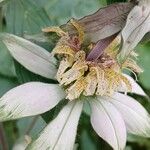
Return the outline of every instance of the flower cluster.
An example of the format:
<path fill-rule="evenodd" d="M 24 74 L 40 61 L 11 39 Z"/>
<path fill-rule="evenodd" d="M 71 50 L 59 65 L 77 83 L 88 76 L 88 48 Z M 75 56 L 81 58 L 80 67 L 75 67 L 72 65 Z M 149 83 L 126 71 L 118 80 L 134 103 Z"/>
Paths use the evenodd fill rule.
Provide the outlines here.
<path fill-rule="evenodd" d="M 85 96 L 91 96 L 95 95 L 106 96 L 110 96 L 117 92 L 124 84 L 124 92 L 131 92 L 132 88 L 130 83 L 128 79 L 122 74 L 122 69 L 129 69 L 134 72 L 138 73 L 142 72 L 141 68 L 137 65 L 134 59 L 137 55 L 132 52 L 130 57 L 128 57 L 126 61 L 122 64 L 117 63 L 117 55 L 119 52 L 119 46 L 121 42 L 120 36 L 117 36 L 110 45 L 107 46 L 107 47 L 98 58 L 94 59 L 94 56 L 91 61 L 87 59 L 89 51 L 92 51 L 95 45 L 90 43 L 86 46 L 87 47 L 83 46 L 84 36 L 84 31 L 83 27 L 79 25 L 77 21 L 71 19 L 70 23 L 76 28 L 78 35 L 70 35 L 57 27 L 47 28 L 42 31 L 49 32 L 57 32 L 61 37 L 55 48 L 53 50 L 53 54 L 57 55 L 61 59 L 56 78 L 59 81 L 60 85 L 63 85 L 66 91 L 67 95 L 66 99 L 73 100 L 79 98 L 82 93 Z"/>

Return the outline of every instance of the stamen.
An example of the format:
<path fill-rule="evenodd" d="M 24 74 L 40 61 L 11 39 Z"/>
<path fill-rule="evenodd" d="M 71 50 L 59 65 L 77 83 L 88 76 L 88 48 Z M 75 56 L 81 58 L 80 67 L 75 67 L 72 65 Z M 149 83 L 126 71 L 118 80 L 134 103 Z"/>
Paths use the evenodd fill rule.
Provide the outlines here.
<path fill-rule="evenodd" d="M 86 87 L 87 84 L 85 79 L 86 78 L 82 77 L 80 78 L 68 89 L 67 90 L 68 95 L 67 96 L 68 99 L 71 100 L 77 99 L 79 97 Z"/>
<path fill-rule="evenodd" d="M 140 67 L 136 63 L 136 62 L 132 57 L 136 58 L 137 54 L 136 56 L 134 52 L 121 67 L 117 62 L 117 56 L 119 49 L 119 45 L 121 41 L 121 37 L 119 35 L 110 45 L 110 39 L 106 42 L 104 48 L 101 44 L 98 48 L 103 47 L 103 50 L 101 54 L 93 53 L 94 51 L 87 56 L 86 52 L 89 47 L 84 47 L 85 51 L 82 48 L 82 43 L 84 39 L 84 32 L 81 26 L 74 20 L 70 20 L 70 23 L 76 28 L 78 32 L 78 36 L 76 35 L 69 35 L 60 29 L 58 28 L 45 29 L 45 31 L 53 31 L 58 33 L 61 37 L 59 41 L 53 51 L 54 54 L 61 55 L 62 59 L 60 63 L 56 77 L 59 82 L 61 86 L 63 86 L 66 91 L 68 100 L 78 99 L 82 93 L 85 96 L 99 95 L 102 96 L 111 96 L 113 93 L 118 91 L 121 86 L 127 87 L 123 92 L 128 92 L 132 90 L 132 87 L 129 80 L 121 74 L 122 69 L 126 68 L 138 73 L 142 71 Z M 115 38 L 111 37 L 111 41 Z M 96 58 L 93 61 L 93 56 Z M 88 59 L 92 57 L 92 59 Z M 93 50 L 93 43 L 92 48 Z"/>
<path fill-rule="evenodd" d="M 121 79 L 123 82 L 123 84 L 124 82 L 127 88 L 127 91 L 125 92 L 131 92 L 132 90 L 132 86 L 130 82 L 125 76 L 121 75 Z"/>
<path fill-rule="evenodd" d="M 63 37 L 61 36 L 66 36 L 67 34 L 67 33 L 63 31 L 60 27 L 57 27 L 53 26 L 55 27 L 49 27 L 42 29 L 42 31 L 47 33 L 52 32 L 56 32 L 58 36 Z"/>
<path fill-rule="evenodd" d="M 104 70 L 103 70 L 99 67 L 94 68 L 96 69 L 97 75 L 97 80 L 98 82 L 96 94 L 98 95 L 102 95 L 101 96 L 105 94 L 107 90 L 108 84 L 106 77 L 105 79 L 105 74 Z"/>
<path fill-rule="evenodd" d="M 74 57 L 75 53 L 76 52 L 67 45 L 58 45 L 54 48 L 52 53 L 57 54 L 63 55 L 61 54 L 72 56 L 70 57 Z"/>
<path fill-rule="evenodd" d="M 75 62 L 71 69 L 70 69 L 65 73 L 62 75 L 62 79 L 60 83 L 61 85 L 65 84 L 63 85 L 67 85 L 83 76 L 85 72 L 86 70 L 87 72 L 88 67 L 85 62 L 81 62 L 77 61 L 79 62 Z"/>
<path fill-rule="evenodd" d="M 77 30 L 79 35 L 79 39 L 80 43 L 82 43 L 84 39 L 84 30 L 82 26 L 76 21 L 78 20 L 72 19 L 71 18 L 70 22 Z"/>
<path fill-rule="evenodd" d="M 60 63 L 56 77 L 59 82 L 61 82 L 62 76 L 67 69 L 72 66 L 74 59 L 73 61 L 73 57 L 71 57 L 65 56 L 67 57 L 63 59 Z"/>
<path fill-rule="evenodd" d="M 87 87 L 86 85 L 85 90 L 83 94 L 86 96 L 90 96 L 94 95 L 97 87 L 97 83 L 98 83 L 96 74 L 95 70 L 94 70 L 91 68 L 90 72 L 85 79 L 87 83 Z"/>
<path fill-rule="evenodd" d="M 136 64 L 135 60 L 131 59 L 127 59 L 122 66 L 122 68 L 128 68 L 132 70 L 137 73 L 140 73 L 144 71 Z"/>

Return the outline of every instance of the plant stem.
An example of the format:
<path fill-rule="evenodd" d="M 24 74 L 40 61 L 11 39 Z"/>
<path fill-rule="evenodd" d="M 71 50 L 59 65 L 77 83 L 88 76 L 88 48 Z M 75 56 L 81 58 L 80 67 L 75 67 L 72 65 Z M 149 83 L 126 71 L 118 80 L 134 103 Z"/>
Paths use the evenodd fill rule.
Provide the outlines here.
<path fill-rule="evenodd" d="M 8 145 L 5 134 L 5 131 L 2 123 L 0 123 L 0 142 L 2 146 L 2 149 L 4 150 L 8 150 Z"/>

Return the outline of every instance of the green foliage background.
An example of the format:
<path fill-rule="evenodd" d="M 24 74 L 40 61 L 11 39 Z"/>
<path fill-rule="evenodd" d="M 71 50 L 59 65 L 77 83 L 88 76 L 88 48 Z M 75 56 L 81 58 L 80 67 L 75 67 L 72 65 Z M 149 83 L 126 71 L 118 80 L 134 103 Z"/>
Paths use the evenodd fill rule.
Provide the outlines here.
<path fill-rule="evenodd" d="M 96 11 L 101 7 L 111 3 L 117 2 L 121 2 L 121 0 L 81 0 L 3 0 L 0 4 L 0 28 L 1 32 L 7 32 L 15 34 L 21 36 L 30 40 L 44 47 L 49 51 L 52 51 L 53 43 L 49 44 L 50 42 L 48 38 L 42 36 L 41 30 L 42 28 L 53 25 L 60 25 L 68 21 L 72 17 L 76 18 L 80 18 L 84 16 L 92 13 Z M 28 71 L 15 61 L 12 58 L 8 52 L 4 44 L 0 41 L 0 96 L 1 96 L 10 89 L 20 84 L 25 82 L 32 81 L 55 82 L 54 81 L 48 80 L 32 73 Z M 62 106 L 62 104 L 40 117 L 35 118 L 33 117 L 21 119 L 18 121 L 10 121 L 3 124 L 5 130 L 6 138 L 6 142 L 10 150 L 13 148 L 13 144 L 22 136 L 27 133 L 34 138 L 42 129 L 58 112 Z M 81 117 L 76 141 L 78 144 L 77 146 L 79 150 L 112 150 L 103 140 L 98 137 L 91 127 L 88 114 L 87 113 L 83 113 Z M 139 65 L 143 68 L 144 72 L 138 77 L 140 85 L 145 89 L 146 92 L 150 97 L 150 43 L 145 44 L 141 44 L 136 48 L 139 53 Z M 127 146 L 126 150 L 150 150 L 150 143 L 149 139 L 145 139 L 138 137 L 134 137 L 129 134 Z M 145 98 L 140 97 L 136 98 L 150 111 L 150 107 L 148 103 Z M 88 107 L 86 107 L 85 112 L 88 112 Z M 33 128 L 31 130 L 32 124 L 34 124 Z M 0 149 L 2 149 L 1 145 Z"/>

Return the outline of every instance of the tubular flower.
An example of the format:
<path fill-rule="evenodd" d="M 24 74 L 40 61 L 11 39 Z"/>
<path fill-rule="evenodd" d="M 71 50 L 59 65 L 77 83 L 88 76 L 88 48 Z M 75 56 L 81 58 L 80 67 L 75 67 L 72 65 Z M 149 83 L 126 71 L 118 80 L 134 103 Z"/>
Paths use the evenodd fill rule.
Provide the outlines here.
<path fill-rule="evenodd" d="M 84 27 L 80 25 L 77 21 L 71 20 L 70 24 L 76 30 L 75 34 L 71 34 L 58 27 L 47 28 L 42 31 L 48 32 L 56 32 L 60 38 L 51 54 L 42 48 L 22 38 L 8 34 L 4 34 L 0 37 L 13 57 L 15 59 L 27 69 L 35 73 L 50 79 L 56 79 L 60 84 L 55 84 L 36 82 L 29 82 L 19 86 L 9 91 L 0 98 L 0 121 L 3 121 L 41 114 L 48 111 L 56 106 L 61 100 L 66 99 L 69 101 L 68 102 L 59 113 L 56 118 L 49 123 L 37 138 L 28 145 L 27 150 L 73 150 L 79 120 L 82 110 L 86 103 L 90 105 L 91 111 L 90 115 L 92 127 L 100 137 L 104 139 L 114 150 L 124 150 L 126 143 L 126 137 L 128 133 L 146 137 L 150 137 L 150 119 L 149 115 L 143 106 L 133 98 L 124 93 L 130 92 L 144 96 L 146 95 L 139 85 L 129 76 L 122 73 L 125 68 L 135 73 L 139 73 L 143 71 L 141 69 L 136 63 L 136 58 L 137 56 L 135 52 L 130 53 L 130 55 L 123 64 L 118 64 L 117 57 L 119 50 L 120 40 L 119 36 L 105 39 L 96 43 L 86 42 L 84 36 Z"/>
<path fill-rule="evenodd" d="M 63 86 L 67 94 L 67 99 L 72 100 L 79 98 L 81 95 L 88 96 L 96 95 L 105 96 L 110 96 L 119 90 L 119 87 L 124 85 L 126 87 L 124 92 L 132 92 L 132 87 L 129 81 L 122 73 L 123 69 L 128 69 L 133 72 L 138 73 L 142 72 L 141 68 L 137 65 L 135 60 L 138 55 L 131 53 L 131 56 L 121 65 L 118 64 L 117 59 L 117 55 L 119 50 L 119 46 L 121 42 L 120 36 L 117 36 L 108 47 L 104 50 L 99 58 L 88 60 L 87 59 L 88 52 L 92 50 L 93 45 L 89 45 L 86 47 L 82 46 L 84 39 L 84 29 L 78 23 L 71 19 L 71 24 L 75 27 L 78 32 L 78 35 L 74 35 L 68 36 L 70 35 L 59 28 L 54 27 L 52 28 L 44 29 L 44 31 L 49 32 L 56 32 L 61 37 L 57 44 L 52 53 L 57 56 L 61 59 L 57 73 L 56 78 L 59 82 L 61 86 Z M 63 32 L 65 34 L 59 34 Z"/>

